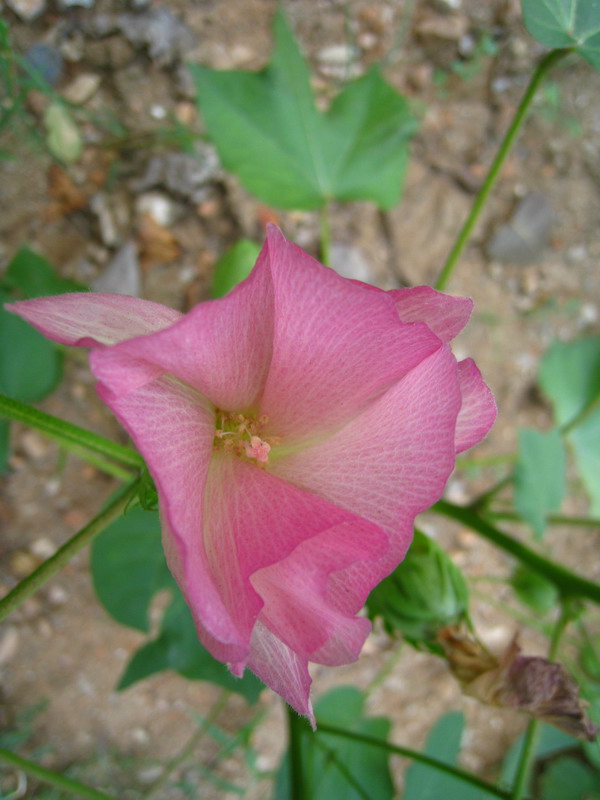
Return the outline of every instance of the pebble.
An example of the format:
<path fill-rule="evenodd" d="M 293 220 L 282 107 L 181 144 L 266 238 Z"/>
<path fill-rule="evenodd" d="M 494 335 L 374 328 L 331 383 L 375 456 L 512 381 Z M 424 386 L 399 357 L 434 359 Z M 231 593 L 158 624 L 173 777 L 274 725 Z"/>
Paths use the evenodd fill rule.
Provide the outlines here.
<path fill-rule="evenodd" d="M 180 210 L 172 200 L 166 194 L 159 192 L 146 192 L 137 197 L 135 207 L 137 213 L 143 215 L 145 214 L 149 216 L 160 225 L 167 227 L 173 224 L 179 215 Z"/>
<path fill-rule="evenodd" d="M 20 443 L 22 448 L 27 456 L 34 460 L 42 459 L 49 451 L 49 443 L 35 431 L 30 430 L 24 432 L 21 437 Z"/>
<path fill-rule="evenodd" d="M 60 606 L 65 605 L 68 601 L 70 597 L 67 591 L 62 587 L 62 586 L 54 584 L 50 587 L 47 594 L 49 602 L 55 606 Z"/>
<path fill-rule="evenodd" d="M 63 92 L 63 96 L 67 101 L 76 105 L 83 105 L 93 96 L 100 86 L 101 80 L 100 74 L 92 73 L 82 73 L 75 78 L 66 88 Z"/>
<path fill-rule="evenodd" d="M 359 52 L 354 46 L 347 44 L 334 44 L 321 49 L 317 55 L 320 70 L 323 74 L 340 79 L 349 79 L 357 77 L 362 74 L 363 70 L 361 65 L 357 61 Z"/>
<path fill-rule="evenodd" d="M 131 737 L 134 742 L 138 744 L 143 745 L 147 744 L 150 740 L 150 736 L 146 729 L 139 727 L 135 727 L 131 732 Z"/>
<path fill-rule="evenodd" d="M 138 297 L 142 293 L 141 276 L 137 246 L 134 241 L 129 241 L 121 247 L 99 277 L 92 281 L 91 286 L 95 291 L 121 294 Z"/>
<path fill-rule="evenodd" d="M 343 277 L 370 283 L 373 278 L 369 264 L 361 252 L 358 248 L 344 244 L 332 243 L 330 253 L 331 265 L 334 270 Z"/>
<path fill-rule="evenodd" d="M 0 641 L 0 665 L 5 664 L 12 660 L 17 653 L 19 642 L 19 636 L 17 628 L 13 625 L 9 625 L 6 629 Z"/>
<path fill-rule="evenodd" d="M 48 537 L 40 537 L 32 542 L 29 549 L 32 554 L 41 559 L 46 560 L 55 554 L 57 547 Z"/>
<path fill-rule="evenodd" d="M 55 86 L 61 79 L 63 72 L 63 58 L 61 53 L 52 47 L 44 43 L 36 43 L 29 48 L 25 54 L 25 59 L 29 65 L 34 68 L 39 75 L 51 86 Z"/>
<path fill-rule="evenodd" d="M 490 258 L 505 263 L 524 265 L 536 261 L 541 255 L 544 249 L 548 245 L 551 233 L 557 221 L 557 215 L 545 196 L 537 192 L 531 192 L 518 205 L 511 219 L 495 233 L 487 249 L 487 253 Z"/>
<path fill-rule="evenodd" d="M 11 571 L 16 577 L 21 578 L 27 577 L 29 575 L 39 566 L 40 559 L 25 550 L 18 550 L 13 552 L 9 562 Z"/>
<path fill-rule="evenodd" d="M 6 5 L 24 21 L 30 21 L 34 19 L 44 12 L 46 8 L 45 0 L 6 0 Z"/>

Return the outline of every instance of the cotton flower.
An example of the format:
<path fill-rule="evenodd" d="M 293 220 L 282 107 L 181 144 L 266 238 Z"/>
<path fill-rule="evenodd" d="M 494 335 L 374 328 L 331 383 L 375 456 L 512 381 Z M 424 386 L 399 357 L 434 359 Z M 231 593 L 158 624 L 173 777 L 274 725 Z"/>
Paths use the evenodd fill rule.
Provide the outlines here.
<path fill-rule="evenodd" d="M 202 644 L 238 676 L 248 667 L 298 711 L 312 718 L 308 662 L 339 666 L 356 660 L 371 626 L 368 620 L 357 615 L 371 589 L 402 560 L 410 543 L 415 516 L 440 498 L 458 453 L 481 440 L 495 419 L 495 402 L 471 359 L 457 363 L 448 344 L 467 322 L 473 303 L 423 287 L 386 292 L 343 278 L 316 262 L 272 226 L 252 274 L 226 297 L 198 305 L 185 315 L 149 301 L 109 294 L 71 294 L 16 303 L 9 307 L 53 340 L 70 345 L 91 347 L 90 361 L 99 394 L 121 422 L 144 457 L 157 486 L 167 561 L 192 611 Z"/>

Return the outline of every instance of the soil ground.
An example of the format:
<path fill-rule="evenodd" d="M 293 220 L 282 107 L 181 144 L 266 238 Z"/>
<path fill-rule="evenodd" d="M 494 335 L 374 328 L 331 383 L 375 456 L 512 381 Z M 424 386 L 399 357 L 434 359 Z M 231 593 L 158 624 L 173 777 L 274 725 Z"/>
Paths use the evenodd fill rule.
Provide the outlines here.
<path fill-rule="evenodd" d="M 82 124 L 86 144 L 81 161 L 68 168 L 57 167 L 41 147 L 32 152 L 5 132 L 17 158 L 1 165 L 0 270 L 23 243 L 37 250 L 56 265 L 61 274 L 86 283 L 107 277 L 107 266 L 122 245 L 133 240 L 140 255 L 140 295 L 184 310 L 206 296 L 215 259 L 242 234 L 260 241 L 265 220 L 274 217 L 289 237 L 317 255 L 319 220 L 313 213 L 277 213 L 256 202 L 229 176 L 217 171 L 195 200 L 181 195 L 162 178 L 156 187 L 143 185 L 150 159 L 174 147 L 163 142 L 172 117 L 193 131 L 202 130 L 178 53 L 166 64 L 116 29 L 100 36 L 107 19 L 130 9 L 119 0 L 98 0 L 89 7 L 53 4 L 27 23 L 13 13 L 16 3 L 3 3 L 17 52 L 43 42 L 62 52 L 64 63 L 57 90 L 66 94 L 83 74 L 95 76 L 96 88 L 82 106 L 91 114 Z M 315 76 L 316 91 L 325 96 L 340 82 L 340 56 L 352 45 L 358 70 L 384 57 L 386 79 L 408 97 L 420 121 L 401 205 L 385 215 L 367 203 L 332 208 L 333 242 L 350 248 L 370 280 L 386 288 L 434 282 L 541 51 L 523 29 L 515 0 L 414 2 L 291 0 L 284 5 Z M 600 171 L 600 77 L 575 58 L 559 65 L 539 98 L 447 291 L 475 299 L 474 319 L 455 345 L 457 357 L 473 356 L 497 397 L 500 418 L 487 440 L 467 456 L 447 489 L 450 497 L 462 502 L 494 481 L 504 467 L 484 466 L 486 457 L 514 453 L 518 426 L 549 427 L 550 411 L 534 390 L 537 363 L 551 341 L 600 331 L 600 301 L 598 211 Z M 25 726 L 23 714 L 36 708 L 27 752 L 52 769 L 70 768 L 73 774 L 122 798 L 140 798 L 198 730 L 197 715 L 208 716 L 220 696 L 220 689 L 163 672 L 117 694 L 114 688 L 127 660 L 145 638 L 112 622 L 93 596 L 86 554 L 82 554 L 0 628 L 0 727 Z M 341 669 L 315 669 L 314 695 L 348 682 L 369 688 L 368 714 L 387 714 L 393 721 L 393 741 L 419 748 L 438 715 L 453 708 L 465 711 L 468 723 L 462 764 L 491 778 L 525 720 L 514 712 L 484 707 L 465 697 L 441 660 L 416 652 L 375 631 L 358 663 Z M 94 515 L 114 487 L 113 481 L 70 456 L 63 464 L 56 445 L 15 424 L 11 470 L 0 486 L 0 591 L 5 592 Z M 186 797 L 231 798 L 239 796 L 221 780 L 243 787 L 248 800 L 270 797 L 271 781 L 257 773 L 275 769 L 284 744 L 283 713 L 278 699 L 265 690 L 258 706 L 264 715 L 251 737 L 257 769 L 250 768 L 240 747 L 223 758 L 212 736 L 199 738 L 154 797 L 175 800 Z M 180 0 L 165 5 L 194 35 L 185 57 L 216 68 L 258 69 L 266 62 L 274 0 Z M 470 532 L 428 516 L 422 522 L 475 582 L 474 620 L 482 637 L 492 648 L 501 649 L 517 630 L 517 622 L 497 605 L 517 603 L 504 586 L 483 579 L 509 573 L 509 561 Z M 96 396 L 84 356 L 68 354 L 63 383 L 41 408 L 120 441 L 123 434 Z M 523 223 L 533 245 L 525 264 L 489 256 L 494 234 L 510 220 L 523 198 L 534 195 L 547 225 L 541 236 L 531 216 Z M 595 580 L 600 577 L 596 554 L 600 531 L 555 530 L 547 542 L 554 557 Z M 215 721 L 232 735 L 258 713 L 233 695 Z M 159 223 L 143 215 L 141 198 L 157 189 L 172 217 Z M 121 122 L 127 129 L 112 137 L 92 122 L 92 114 Z M 520 635 L 529 652 L 543 652 L 544 640 L 527 628 Z M 564 511 L 584 512 L 586 502 L 576 488 Z M 33 96 L 28 107 L 36 120 L 45 98 Z M 46 797 L 46 790 L 29 785 L 27 797 Z M 400 788 L 404 763 L 393 761 Z M 496 45 L 490 54 L 479 46 L 491 40 Z M 328 47 L 339 45 L 337 62 Z"/>

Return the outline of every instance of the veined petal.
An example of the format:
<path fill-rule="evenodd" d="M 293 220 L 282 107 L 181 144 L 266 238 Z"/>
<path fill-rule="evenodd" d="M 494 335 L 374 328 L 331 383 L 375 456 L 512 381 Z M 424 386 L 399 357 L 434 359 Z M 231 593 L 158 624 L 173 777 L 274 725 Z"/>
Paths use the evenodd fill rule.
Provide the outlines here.
<path fill-rule="evenodd" d="M 100 384 L 98 388 L 99 393 L 131 436 L 147 463 L 157 486 L 163 524 L 163 541 L 168 563 L 189 604 L 194 608 L 198 594 L 202 595 L 203 625 L 199 630 L 200 638 L 217 658 L 234 661 L 247 655 L 247 646 L 221 597 L 219 585 L 212 573 L 202 546 L 202 534 L 205 490 L 209 466 L 213 451 L 214 429 L 214 410 L 209 402 L 193 389 L 167 377 L 160 377 L 124 395 L 116 396 Z M 214 630 L 218 631 L 218 649 L 211 637 Z"/>
<path fill-rule="evenodd" d="M 22 317 L 48 338 L 65 345 L 89 347 L 112 345 L 129 338 L 148 334 L 169 327 L 182 316 L 180 312 L 157 303 L 124 295 L 90 292 L 86 293 L 72 293 L 17 302 L 4 306 L 7 310 Z"/>
<path fill-rule="evenodd" d="M 390 553 L 374 565 L 364 564 L 363 577 L 372 586 L 399 563 L 410 542 L 413 517 L 439 499 L 454 465 L 455 426 L 461 400 L 455 360 L 446 344 L 416 367 L 375 402 L 335 434 L 312 446 L 272 459 L 271 471 L 288 481 L 382 527 L 392 536 Z"/>
<path fill-rule="evenodd" d="M 423 324 L 402 325 L 392 300 L 385 292 L 371 292 L 325 268 L 283 237 L 272 225 L 268 233 L 269 263 L 273 278 L 275 312 L 272 359 L 260 405 L 260 412 L 268 416 L 270 429 L 288 442 L 339 426 L 362 410 L 392 384 L 440 347 L 440 340 Z"/>
<path fill-rule="evenodd" d="M 497 413 L 497 406 L 492 393 L 483 380 L 480 372 L 471 358 L 458 362 L 458 374 L 462 399 L 462 405 L 457 419 L 456 432 L 456 452 L 459 453 L 473 446 L 483 439 L 494 423 Z"/>
<path fill-rule="evenodd" d="M 363 554 L 378 556 L 388 548 L 387 536 L 374 525 L 336 506 L 286 483 L 257 466 L 217 450 L 212 458 L 205 486 L 202 528 L 184 533 L 188 538 L 184 579 L 186 595 L 198 619 L 214 638 L 220 638 L 219 628 L 210 624 L 202 582 L 202 570 L 208 570 L 218 588 L 220 597 L 239 633 L 240 640 L 249 643 L 257 618 L 262 619 L 263 606 L 275 614 L 279 596 L 275 576 L 277 565 L 302 548 L 311 549 L 310 542 L 334 537 L 340 546 L 329 554 L 319 583 L 324 584 L 329 573 L 347 566 Z M 324 644 L 330 633 L 318 630 L 319 617 L 309 620 L 317 637 L 300 643 L 295 636 L 285 639 L 288 646 L 310 652 Z M 297 577 L 299 571 L 316 569 L 303 557 L 290 559 L 290 569 Z M 253 577 L 274 569 L 271 583 L 258 577 L 256 586 Z M 319 613 L 320 604 L 316 603 L 306 614 Z"/>
<path fill-rule="evenodd" d="M 341 598 L 329 594 L 329 577 L 353 563 L 378 560 L 388 550 L 389 542 L 387 535 L 379 528 L 364 520 L 357 519 L 336 526 L 302 543 L 286 558 L 254 573 L 251 578 L 252 585 L 265 601 L 260 616 L 261 622 L 290 648 L 314 662 L 337 665 L 349 663 L 357 659 L 365 639 L 371 628 L 369 620 L 355 617 L 356 612 L 361 608 L 371 587 L 367 588 L 359 602 L 353 597 L 350 602 L 339 603 Z"/>
<path fill-rule="evenodd" d="M 401 320 L 406 323 L 422 321 L 441 339 L 446 342 L 451 341 L 466 325 L 472 312 L 473 302 L 470 298 L 454 297 L 441 293 L 427 286 L 389 290 L 387 294 L 393 298 L 398 313 Z"/>
<path fill-rule="evenodd" d="M 273 306 L 271 276 L 268 266 L 268 253 L 265 246 L 251 275 L 224 298 L 203 303 L 197 306 L 168 329 L 152 335 L 128 340 L 112 348 L 113 358 L 127 359 L 132 373 L 136 369 L 135 362 L 172 375 L 210 399 L 215 406 L 228 411 L 242 411 L 252 406 L 263 387 L 271 356 L 273 320 Z M 101 379 L 116 395 L 130 390 L 130 386 L 143 380 L 143 373 L 134 379 L 123 369 L 113 375 L 103 372 Z"/>
<path fill-rule="evenodd" d="M 311 678 L 308 669 L 308 659 L 294 652 L 258 621 L 254 628 L 247 665 L 264 683 L 275 691 L 292 707 L 300 714 L 308 717 L 314 730 L 316 726 L 310 695 Z"/>

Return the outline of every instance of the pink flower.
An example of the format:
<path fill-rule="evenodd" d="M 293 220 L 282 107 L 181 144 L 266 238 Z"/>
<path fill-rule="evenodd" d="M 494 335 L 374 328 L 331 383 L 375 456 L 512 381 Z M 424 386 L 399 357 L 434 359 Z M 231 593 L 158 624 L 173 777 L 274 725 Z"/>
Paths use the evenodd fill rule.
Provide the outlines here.
<path fill-rule="evenodd" d="M 16 303 L 9 307 L 49 337 L 64 344 L 92 347 L 90 359 L 100 395 L 122 423 L 145 458 L 158 488 L 167 560 L 192 610 L 202 644 L 239 676 L 247 666 L 298 711 L 311 717 L 309 662 L 338 666 L 356 660 L 371 626 L 367 619 L 356 616 L 371 589 L 401 561 L 411 541 L 414 516 L 439 499 L 454 465 L 455 454 L 479 442 L 495 420 L 495 402 L 471 359 L 457 363 L 447 342 L 465 326 L 473 307 L 470 300 L 446 296 L 426 287 L 385 292 L 344 278 L 321 266 L 272 226 L 252 274 L 225 298 L 203 303 L 185 315 L 149 301 L 109 294 L 71 294 Z"/>

